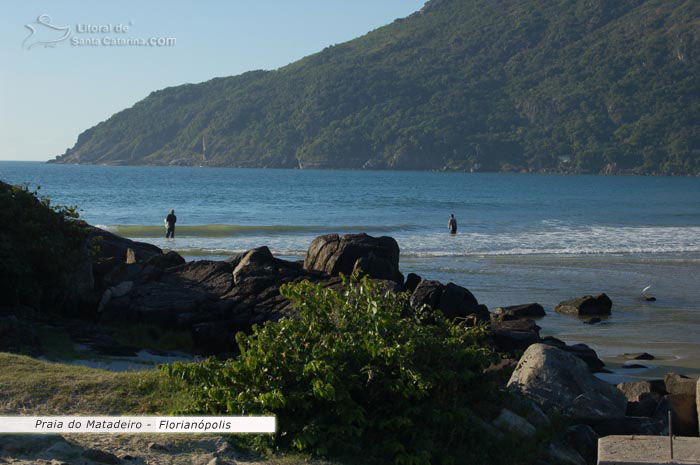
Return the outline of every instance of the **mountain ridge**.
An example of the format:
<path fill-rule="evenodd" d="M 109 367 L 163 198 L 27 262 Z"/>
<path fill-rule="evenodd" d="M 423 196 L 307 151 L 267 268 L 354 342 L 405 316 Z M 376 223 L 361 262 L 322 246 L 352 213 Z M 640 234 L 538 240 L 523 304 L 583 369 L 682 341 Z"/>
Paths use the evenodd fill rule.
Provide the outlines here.
<path fill-rule="evenodd" d="M 700 74 L 700 2 L 684 0 L 430 0 L 421 10 L 352 40 L 325 49 L 273 71 L 254 71 L 160 90 L 80 134 L 75 145 L 54 161 L 60 163 L 190 165 L 284 168 L 348 168 L 590 172 L 650 174 L 700 174 L 700 85 L 694 77 Z M 202 153 L 202 140 L 206 138 L 206 160 Z"/>

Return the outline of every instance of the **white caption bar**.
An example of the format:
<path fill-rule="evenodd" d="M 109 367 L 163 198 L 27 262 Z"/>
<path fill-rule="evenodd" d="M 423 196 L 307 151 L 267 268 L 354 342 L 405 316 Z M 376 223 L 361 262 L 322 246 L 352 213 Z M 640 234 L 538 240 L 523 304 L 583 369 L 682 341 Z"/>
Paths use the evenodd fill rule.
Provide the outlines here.
<path fill-rule="evenodd" d="M 58 416 L 54 417 L 44 416 L 0 416 L 0 433 L 274 433 L 276 429 L 276 417 L 234 417 L 230 416 L 218 417 L 169 417 L 165 416 L 143 417 L 109 416 Z"/>

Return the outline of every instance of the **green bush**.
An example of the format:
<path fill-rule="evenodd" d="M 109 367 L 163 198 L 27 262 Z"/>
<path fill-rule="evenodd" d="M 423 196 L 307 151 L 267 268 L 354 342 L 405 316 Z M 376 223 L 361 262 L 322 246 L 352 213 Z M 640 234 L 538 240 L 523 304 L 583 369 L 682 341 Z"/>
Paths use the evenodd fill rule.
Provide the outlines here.
<path fill-rule="evenodd" d="M 0 289 L 2 293 L 4 306 L 28 305 L 37 309 L 50 307 L 59 302 L 65 289 L 64 283 L 66 276 L 80 260 L 85 258 L 84 246 L 87 233 L 84 223 L 77 221 L 78 215 L 77 207 L 53 206 L 47 197 L 40 197 L 37 191 L 30 190 L 28 186 L 15 186 L 0 182 L 0 265 Z"/>
<path fill-rule="evenodd" d="M 403 464 L 496 463 L 488 457 L 488 448 L 473 412 L 473 406 L 492 397 L 495 390 L 485 380 L 484 369 L 493 359 L 491 352 L 479 345 L 485 329 L 449 321 L 440 313 L 428 309 L 412 310 L 405 294 L 395 294 L 366 279 L 353 278 L 344 280 L 343 290 L 326 289 L 308 282 L 283 286 L 280 292 L 294 303 L 298 315 L 254 328 L 252 335 L 237 334 L 241 354 L 237 358 L 223 362 L 211 358 L 199 364 L 178 363 L 162 367 L 169 375 L 186 380 L 195 401 L 184 413 L 253 415 L 276 414 L 278 429 L 275 435 L 255 436 L 251 441 L 256 448 L 289 448 L 321 455 L 363 457 L 363 463 L 378 462 Z"/>

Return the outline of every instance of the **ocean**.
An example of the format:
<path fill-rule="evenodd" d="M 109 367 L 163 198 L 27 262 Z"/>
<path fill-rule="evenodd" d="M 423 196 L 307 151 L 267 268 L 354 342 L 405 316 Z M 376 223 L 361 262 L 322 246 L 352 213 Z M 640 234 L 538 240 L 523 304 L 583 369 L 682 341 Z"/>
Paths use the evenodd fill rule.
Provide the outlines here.
<path fill-rule="evenodd" d="M 700 215 L 700 177 L 639 177 L 374 171 L 273 170 L 174 167 L 128 167 L 57 165 L 27 162 L 0 162 L 0 179 L 13 183 L 28 183 L 59 204 L 80 206 L 82 219 L 118 234 L 179 252 L 188 259 L 222 259 L 236 252 L 267 244 L 281 258 L 302 259 L 311 240 L 320 234 L 364 232 L 395 237 L 401 249 L 401 268 L 404 273 L 414 272 L 426 278 L 463 285 L 490 308 L 533 302 L 542 304 L 549 315 L 538 322 L 544 335 L 553 335 L 571 343 L 583 342 L 592 346 L 606 362 L 618 367 L 624 352 L 648 351 L 658 358 L 645 364 L 652 370 L 626 370 L 645 376 L 658 367 L 671 366 L 695 373 L 700 370 Z M 569 316 L 554 314 L 553 307 L 563 299 L 606 292 L 614 302 L 612 316 L 598 325 L 587 325 Z M 166 240 L 163 219 L 174 208 L 178 219 L 175 240 Z M 456 236 L 448 235 L 447 222 L 453 212 L 460 226 Z M 647 285 L 658 302 L 645 302 L 639 297 Z"/>

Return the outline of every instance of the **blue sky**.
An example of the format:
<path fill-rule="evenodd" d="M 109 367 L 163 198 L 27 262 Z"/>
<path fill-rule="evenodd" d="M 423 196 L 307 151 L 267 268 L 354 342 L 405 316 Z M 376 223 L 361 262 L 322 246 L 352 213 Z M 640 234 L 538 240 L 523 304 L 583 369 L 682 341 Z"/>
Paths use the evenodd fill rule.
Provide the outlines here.
<path fill-rule="evenodd" d="M 53 158 L 75 143 L 79 133 L 140 100 L 154 90 L 179 84 L 201 82 L 215 77 L 234 75 L 253 69 L 275 69 L 334 44 L 344 42 L 420 9 L 426 0 L 317 0 L 143 1 L 122 0 L 117 2 L 87 1 L 24 0 L 4 3 L 0 26 L 0 160 L 45 160 Z M 117 38 L 130 39 L 175 38 L 175 46 L 113 46 L 103 44 Z M 78 32 L 87 25 L 107 27 L 110 32 Z M 43 43 L 63 38 L 69 31 L 71 36 L 49 47 Z M 77 45 L 71 41 L 82 43 L 93 41 L 100 45 Z M 126 32 L 114 31 L 119 26 L 129 27 Z M 25 25 L 33 26 L 33 33 Z"/>

